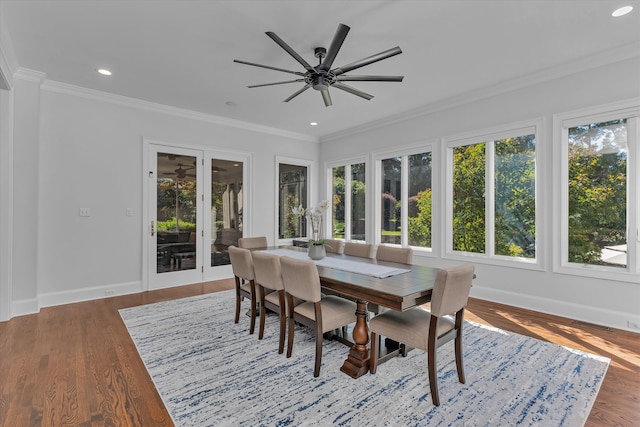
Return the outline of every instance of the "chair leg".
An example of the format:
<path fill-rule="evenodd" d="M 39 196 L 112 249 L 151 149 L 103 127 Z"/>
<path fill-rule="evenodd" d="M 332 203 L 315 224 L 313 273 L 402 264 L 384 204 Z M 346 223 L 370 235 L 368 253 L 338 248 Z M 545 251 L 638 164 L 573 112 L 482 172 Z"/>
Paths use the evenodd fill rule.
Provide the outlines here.
<path fill-rule="evenodd" d="M 260 299 L 260 311 L 259 336 L 259 340 L 262 340 L 264 335 L 265 321 L 266 314 L 265 299 L 265 292 L 264 288 L 261 286 L 259 287 Z"/>
<path fill-rule="evenodd" d="M 240 283 L 239 279 L 236 275 L 235 277 L 236 285 L 236 307 L 234 323 L 239 323 L 240 310 L 241 306 L 241 302 Z"/>
<path fill-rule="evenodd" d="M 250 334 L 253 334 L 255 330 L 256 318 L 256 309 L 257 305 L 255 287 L 255 286 L 252 280 L 251 282 L 251 286 L 252 290 L 251 295 L 251 307 L 250 311 L 251 313 L 250 330 Z"/>
<path fill-rule="evenodd" d="M 433 404 L 436 406 L 440 405 L 438 390 L 436 366 L 437 366 L 436 360 L 437 324 L 437 319 L 435 316 L 431 316 L 429 331 L 427 350 L 428 362 L 428 372 L 430 387 L 430 392 L 431 390 Z"/>
<path fill-rule="evenodd" d="M 284 350 L 284 345 L 286 326 L 286 307 L 284 291 L 280 290 L 279 293 L 279 312 L 280 324 L 279 345 L 279 349 L 278 353 L 282 354 Z"/>
<path fill-rule="evenodd" d="M 323 336 L 322 329 L 320 324 L 316 322 L 316 352 L 315 357 L 314 378 L 319 376 L 322 358 L 322 352 Z"/>
<path fill-rule="evenodd" d="M 289 294 L 287 297 L 287 305 L 289 309 L 289 325 L 288 336 L 287 353 L 286 357 L 289 358 L 291 357 L 293 345 L 295 325 L 293 301 L 292 297 Z"/>
<path fill-rule="evenodd" d="M 371 332 L 371 341 L 370 364 L 370 373 L 375 374 L 377 369 L 378 359 L 378 348 L 380 344 L 379 338 L 375 332 Z"/>
<path fill-rule="evenodd" d="M 462 342 L 461 337 L 455 339 L 455 354 L 457 370 L 458 374 L 459 382 L 463 384 L 465 383 L 465 379 L 463 363 L 462 354 Z"/>

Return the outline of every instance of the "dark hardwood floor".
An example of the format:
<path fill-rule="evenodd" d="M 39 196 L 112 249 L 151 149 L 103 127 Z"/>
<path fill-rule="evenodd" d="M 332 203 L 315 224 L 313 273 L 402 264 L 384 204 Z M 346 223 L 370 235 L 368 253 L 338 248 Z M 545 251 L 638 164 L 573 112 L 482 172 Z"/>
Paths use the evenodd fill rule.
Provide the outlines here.
<path fill-rule="evenodd" d="M 41 309 L 39 314 L 18 317 L 0 324 L 0 426 L 173 426 L 171 420 L 118 314 L 117 309 L 234 288 L 232 280 L 224 280 Z M 640 335 L 576 322 L 571 320 L 475 299 L 470 299 L 466 319 L 609 357 L 612 361 L 586 426 L 640 426 Z M 474 368 L 467 366 L 468 373 Z"/>

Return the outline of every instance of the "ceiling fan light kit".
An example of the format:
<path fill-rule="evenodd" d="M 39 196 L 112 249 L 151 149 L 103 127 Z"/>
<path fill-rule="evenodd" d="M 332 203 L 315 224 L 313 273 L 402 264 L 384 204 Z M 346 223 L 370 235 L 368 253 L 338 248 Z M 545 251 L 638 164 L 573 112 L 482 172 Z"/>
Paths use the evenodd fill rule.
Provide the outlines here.
<path fill-rule="evenodd" d="M 402 82 L 404 76 L 360 75 L 348 75 L 344 74 L 354 70 L 402 53 L 401 47 L 395 47 L 340 67 L 331 68 L 336 57 L 351 27 L 340 23 L 328 50 L 323 47 L 315 47 L 314 56 L 319 59 L 319 64 L 313 67 L 278 36 L 272 32 L 265 32 L 268 36 L 295 59 L 307 71 L 303 72 L 295 71 L 234 59 L 234 62 L 247 65 L 284 72 L 296 75 L 301 78 L 292 80 L 247 86 L 252 88 L 292 83 L 306 83 L 302 87 L 283 101 L 288 102 L 308 89 L 313 88 L 321 93 L 325 106 L 330 107 L 332 103 L 328 88 L 332 87 L 360 97 L 370 101 L 374 96 L 342 82 L 350 81 Z"/>

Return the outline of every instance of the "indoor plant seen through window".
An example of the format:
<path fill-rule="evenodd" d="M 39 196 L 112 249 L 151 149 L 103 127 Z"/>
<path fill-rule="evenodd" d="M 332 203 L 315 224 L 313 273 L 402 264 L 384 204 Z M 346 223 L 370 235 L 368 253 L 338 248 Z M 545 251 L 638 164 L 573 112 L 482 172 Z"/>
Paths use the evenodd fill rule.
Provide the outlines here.
<path fill-rule="evenodd" d="M 305 216 L 310 220 L 312 231 L 312 236 L 309 241 L 309 246 L 308 253 L 310 258 L 315 259 L 321 259 L 326 255 L 325 248 L 325 242 L 321 235 L 322 231 L 322 225 L 323 219 L 329 207 L 329 202 L 326 199 L 317 206 L 313 208 L 305 208 L 301 205 L 293 208 L 292 213 L 297 216 Z"/>

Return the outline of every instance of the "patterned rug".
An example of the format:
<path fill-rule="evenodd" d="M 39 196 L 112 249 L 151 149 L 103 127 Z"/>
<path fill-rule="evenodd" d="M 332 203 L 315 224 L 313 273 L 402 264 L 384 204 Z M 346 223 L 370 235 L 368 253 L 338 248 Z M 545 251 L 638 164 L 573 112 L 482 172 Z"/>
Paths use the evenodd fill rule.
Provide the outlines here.
<path fill-rule="evenodd" d="M 239 324 L 234 324 L 234 290 L 119 310 L 121 315 L 156 386 L 177 426 L 379 426 L 583 426 L 598 392 L 609 363 L 608 359 L 516 334 L 467 322 L 464 333 L 464 356 L 466 385 L 458 382 L 453 355 L 453 344 L 448 344 L 438 350 L 439 367 L 438 372 L 441 407 L 432 405 L 427 375 L 426 354 L 418 350 L 411 351 L 406 358 L 398 357 L 380 365 L 376 374 L 353 379 L 339 371 L 349 349 L 338 342 L 325 340 L 320 378 L 313 378 L 314 344 L 313 333 L 301 326 L 296 328 L 293 355 L 289 359 L 277 353 L 278 341 L 277 315 L 267 315 L 264 340 L 248 334 L 249 318 L 243 315 Z M 243 313 L 249 305 L 243 302 Z"/>

